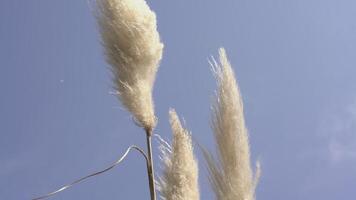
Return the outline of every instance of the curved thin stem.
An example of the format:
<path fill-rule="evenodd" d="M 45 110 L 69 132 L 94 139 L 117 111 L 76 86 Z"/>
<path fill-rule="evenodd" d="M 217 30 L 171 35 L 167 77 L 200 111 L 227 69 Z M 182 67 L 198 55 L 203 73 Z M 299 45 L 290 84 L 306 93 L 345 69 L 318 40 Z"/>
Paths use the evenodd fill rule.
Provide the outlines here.
<path fill-rule="evenodd" d="M 62 187 L 57 190 L 54 191 L 43 196 L 32 199 L 33 200 L 38 200 L 45 199 L 52 196 L 69 188 L 76 184 L 81 182 L 91 177 L 99 175 L 106 172 L 110 170 L 122 162 L 126 157 L 131 150 L 136 150 L 141 153 L 144 157 L 146 161 L 146 163 L 149 163 L 149 159 L 146 154 L 142 149 L 137 146 L 133 145 L 131 145 L 126 151 L 115 163 L 108 167 L 103 170 L 96 172 L 86 176 L 74 181 L 73 182 Z"/>

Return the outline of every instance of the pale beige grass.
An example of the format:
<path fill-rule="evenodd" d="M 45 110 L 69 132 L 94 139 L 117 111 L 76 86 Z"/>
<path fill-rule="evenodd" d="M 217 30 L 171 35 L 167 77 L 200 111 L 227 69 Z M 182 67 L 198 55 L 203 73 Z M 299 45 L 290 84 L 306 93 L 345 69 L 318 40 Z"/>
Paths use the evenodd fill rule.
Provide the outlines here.
<path fill-rule="evenodd" d="M 118 96 L 122 103 L 132 114 L 140 125 L 147 129 L 154 129 L 156 122 L 152 92 L 156 75 L 162 55 L 163 45 L 160 40 L 156 25 L 156 14 L 150 9 L 145 0 L 96 0 L 98 9 L 97 15 L 97 19 L 107 61 L 110 64 L 113 75 L 113 81 L 118 93 Z"/>
<path fill-rule="evenodd" d="M 214 159 L 212 155 L 205 151 L 205 156 L 207 161 L 210 174 L 210 178 L 217 200 L 251 200 L 255 199 L 255 188 L 257 184 L 260 173 L 260 168 L 258 162 L 255 177 L 253 177 L 253 173 L 251 169 L 250 160 L 249 140 L 244 118 L 242 100 L 233 70 L 227 58 L 225 50 L 222 47 L 219 51 L 219 57 L 220 63 L 217 63 L 213 58 L 211 63 L 217 82 L 218 88 L 216 92 L 216 96 L 215 101 L 212 107 L 212 126 L 216 142 L 218 160 Z"/>
<path fill-rule="evenodd" d="M 194 155 L 193 150 L 191 135 L 187 129 L 183 128 L 179 119 L 175 111 L 171 109 L 169 113 L 170 117 L 170 122 L 173 135 L 172 147 L 168 147 L 165 144 L 165 147 L 161 147 L 163 156 L 162 158 L 164 165 L 163 177 L 160 180 L 160 186 L 161 198 L 165 200 L 199 200 L 198 172 L 198 165 Z"/>

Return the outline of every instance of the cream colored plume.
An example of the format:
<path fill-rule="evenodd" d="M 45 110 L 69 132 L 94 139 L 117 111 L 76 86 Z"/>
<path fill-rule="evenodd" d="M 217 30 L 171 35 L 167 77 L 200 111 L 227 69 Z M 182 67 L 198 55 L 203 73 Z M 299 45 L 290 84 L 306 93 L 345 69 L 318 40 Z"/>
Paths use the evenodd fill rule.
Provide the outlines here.
<path fill-rule="evenodd" d="M 96 0 L 98 9 L 97 19 L 107 60 L 111 67 L 114 76 L 113 80 L 122 104 L 128 109 L 139 123 L 147 129 L 154 129 L 156 121 L 152 96 L 152 92 L 156 74 L 162 55 L 163 45 L 160 41 L 159 33 L 157 32 L 156 21 L 156 16 L 144 0 Z"/>
<path fill-rule="evenodd" d="M 250 164 L 250 159 L 249 142 L 247 130 L 245 126 L 243 111 L 243 105 L 238 86 L 235 79 L 233 70 L 228 60 L 224 48 L 219 49 L 220 59 L 220 64 L 213 59 L 211 64 L 213 68 L 217 81 L 218 87 L 215 102 L 212 109 L 213 114 L 212 119 L 212 125 L 217 145 L 217 155 L 219 159 L 215 160 L 212 155 L 205 151 L 205 155 L 210 173 L 210 180 L 215 193 L 218 200 L 255 200 L 255 188 L 257 184 L 260 173 L 260 168 L 258 162 L 255 177 L 253 176 Z"/>
<path fill-rule="evenodd" d="M 167 200 L 199 200 L 198 173 L 198 165 L 193 153 L 193 149 L 190 132 L 182 127 L 182 126 L 175 111 L 171 109 L 169 113 L 170 117 L 170 122 L 173 134 L 173 140 L 172 147 L 166 147 L 161 146 L 162 154 L 163 154 L 162 159 L 164 163 L 164 169 L 163 176 L 160 180 L 160 190 L 162 199 Z"/>

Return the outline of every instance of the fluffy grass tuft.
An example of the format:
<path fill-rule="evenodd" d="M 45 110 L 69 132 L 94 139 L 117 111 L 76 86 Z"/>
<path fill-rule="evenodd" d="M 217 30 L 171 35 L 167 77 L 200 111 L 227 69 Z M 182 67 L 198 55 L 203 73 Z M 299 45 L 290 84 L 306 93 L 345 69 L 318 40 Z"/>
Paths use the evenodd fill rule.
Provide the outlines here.
<path fill-rule="evenodd" d="M 154 128 L 156 124 L 156 119 L 154 111 L 154 105 L 152 97 L 152 92 L 156 74 L 162 55 L 163 45 L 160 41 L 160 37 L 156 25 L 156 14 L 150 9 L 145 0 L 96 0 L 97 4 L 97 19 L 107 61 L 111 66 L 114 85 L 118 92 L 118 96 L 122 103 L 132 114 L 135 118 L 145 129 L 150 130 Z"/>
<path fill-rule="evenodd" d="M 162 159 L 164 164 L 164 168 L 163 177 L 159 180 L 161 196 L 163 200 L 199 200 L 198 173 L 198 166 L 197 162 L 193 153 L 193 149 L 191 137 L 190 133 L 182 127 L 181 123 L 175 111 L 172 108 L 169 113 L 170 117 L 170 122 L 173 134 L 173 138 L 172 147 L 166 145 L 161 147 L 162 155 Z"/>
<path fill-rule="evenodd" d="M 210 180 L 215 193 L 218 200 L 255 200 L 255 190 L 260 174 L 260 168 L 258 162 L 255 177 L 253 175 L 250 164 L 250 157 L 248 133 L 245 125 L 242 100 L 238 86 L 236 82 L 233 70 L 227 58 L 225 50 L 222 47 L 219 51 L 219 57 L 220 63 L 217 63 L 213 58 L 211 63 L 217 82 L 218 88 L 216 92 L 216 96 L 215 101 L 212 107 L 212 127 L 216 142 L 218 160 L 214 159 L 212 155 L 206 151 L 204 153 L 207 162 L 210 175 Z"/>

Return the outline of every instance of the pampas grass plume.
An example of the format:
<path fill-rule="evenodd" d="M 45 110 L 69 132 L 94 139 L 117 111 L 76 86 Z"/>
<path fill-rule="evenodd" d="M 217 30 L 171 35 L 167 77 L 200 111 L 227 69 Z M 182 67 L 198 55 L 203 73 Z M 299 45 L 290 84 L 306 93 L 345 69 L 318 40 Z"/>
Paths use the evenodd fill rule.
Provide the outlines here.
<path fill-rule="evenodd" d="M 210 179 L 215 193 L 218 200 L 251 200 L 255 199 L 255 189 L 260 173 L 259 162 L 257 164 L 256 174 L 254 178 L 250 164 L 250 156 L 248 135 L 244 120 L 242 99 L 235 78 L 233 70 L 227 58 L 225 50 L 222 47 L 219 51 L 220 59 L 220 64 L 213 59 L 211 64 L 216 77 L 218 87 L 215 102 L 212 109 L 213 114 L 212 119 L 212 126 L 217 146 L 217 160 L 213 159 L 212 155 L 206 152 L 205 154 L 210 174 Z"/>
<path fill-rule="evenodd" d="M 154 106 L 152 98 L 152 92 L 156 74 L 162 55 L 163 45 L 160 41 L 159 33 L 157 31 L 155 13 L 150 9 L 145 0 L 96 0 L 98 9 L 97 19 L 107 60 L 111 67 L 115 88 L 118 92 L 118 96 L 122 103 L 132 114 L 138 122 L 141 125 L 147 130 L 153 129 L 156 123 L 156 119 L 154 111 Z"/>
<path fill-rule="evenodd" d="M 191 137 L 190 133 L 182 127 L 181 123 L 175 111 L 172 108 L 169 113 L 170 117 L 170 122 L 173 134 L 173 140 L 172 147 L 161 148 L 163 156 L 164 168 L 163 176 L 160 180 L 160 190 L 162 199 L 167 200 L 199 200 L 198 173 L 198 165 L 193 153 L 193 149 Z"/>

